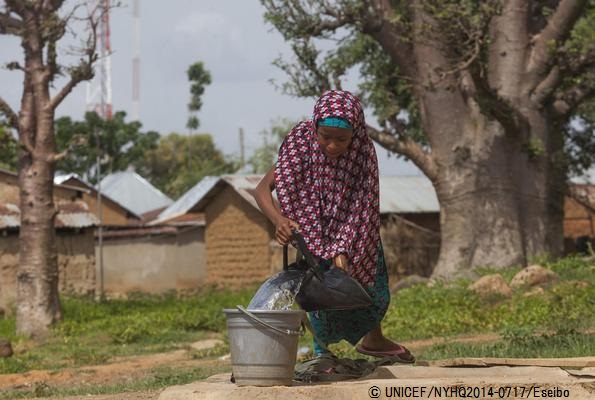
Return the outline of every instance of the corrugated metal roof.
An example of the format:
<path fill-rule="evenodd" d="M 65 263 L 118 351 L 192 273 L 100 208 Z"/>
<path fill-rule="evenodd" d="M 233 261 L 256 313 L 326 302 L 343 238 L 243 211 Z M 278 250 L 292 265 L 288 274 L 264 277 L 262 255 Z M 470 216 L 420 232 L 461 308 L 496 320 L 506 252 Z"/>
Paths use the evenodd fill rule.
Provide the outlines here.
<path fill-rule="evenodd" d="M 162 212 L 159 215 L 155 220 L 150 222 L 150 224 L 158 224 L 189 212 L 197 203 L 207 195 L 220 180 L 220 177 L 212 176 L 205 177 L 183 195 L 179 199 L 173 203 Z"/>
<path fill-rule="evenodd" d="M 18 228 L 20 225 L 20 212 L 19 207 L 15 205 L 10 203 L 6 203 L 4 204 L 0 204 L 0 229 L 11 228 Z"/>
<path fill-rule="evenodd" d="M 436 193 L 430 180 L 424 176 L 380 176 L 380 213 L 411 213 L 434 212 L 439 212 L 440 208 Z"/>
<path fill-rule="evenodd" d="M 76 179 L 80 181 L 86 185 L 88 185 L 78 174 L 74 173 L 69 173 L 65 174 L 56 174 L 54 177 L 54 183 L 57 184 L 61 184 L 68 180 L 72 178 Z"/>
<path fill-rule="evenodd" d="M 380 213 L 406 213 L 439 212 L 439 204 L 432 183 L 425 176 L 380 176 Z M 187 213 L 195 207 L 197 211 L 202 211 L 202 206 L 207 203 L 209 198 L 214 196 L 227 184 L 233 187 L 238 193 L 243 198 L 258 210 L 258 206 L 252 195 L 254 190 L 264 175 L 225 175 L 220 177 L 206 177 L 160 214 L 151 224 L 158 224 Z M 276 198 L 274 191 L 272 195 Z"/>
<path fill-rule="evenodd" d="M 124 171 L 111 174 L 102 179 L 100 183 L 101 192 L 133 212 L 139 215 L 158 208 L 171 205 L 174 202 L 145 179 L 133 171 Z"/>
<path fill-rule="evenodd" d="M 58 212 L 55 219 L 55 228 L 84 228 L 98 225 L 99 221 L 95 215 L 89 212 L 87 204 L 81 201 L 73 202 L 61 202 L 56 205 Z M 7 203 L 5 204 L 0 204 L 0 229 L 13 228 L 20 228 L 20 210 L 18 206 L 14 204 Z"/>
<path fill-rule="evenodd" d="M 77 187 L 72 181 L 78 182 L 78 183 L 83 185 L 90 190 L 89 192 L 97 193 L 96 188 L 86 181 L 76 173 L 71 173 L 63 175 L 56 175 L 54 178 L 54 183 L 57 184 L 64 185 L 64 182 L 71 182 L 70 187 Z M 102 187 L 101 198 L 111 202 L 122 209 L 125 212 L 129 213 L 136 218 L 141 219 L 141 216 L 109 196 L 104 192 Z"/>

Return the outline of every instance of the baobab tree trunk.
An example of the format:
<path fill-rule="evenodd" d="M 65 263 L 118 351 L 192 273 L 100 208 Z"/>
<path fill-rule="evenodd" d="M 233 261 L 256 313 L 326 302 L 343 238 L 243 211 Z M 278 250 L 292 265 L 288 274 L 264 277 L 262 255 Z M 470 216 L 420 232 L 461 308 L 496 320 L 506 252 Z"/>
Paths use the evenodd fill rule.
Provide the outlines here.
<path fill-rule="evenodd" d="M 53 166 L 49 163 L 42 160 L 33 160 L 29 157 L 22 157 L 19 174 L 20 194 L 21 198 L 20 207 L 24 216 L 21 221 L 20 235 L 19 270 L 17 278 L 17 332 L 35 337 L 44 336 L 49 326 L 62 317 L 58 294 L 58 272 L 57 253 L 54 240 L 55 232 L 54 226 L 55 210 L 53 200 L 52 185 L 47 183 L 53 181 Z"/>
<path fill-rule="evenodd" d="M 51 325 L 62 317 L 58 293 L 58 280 L 59 276 L 54 221 L 57 212 L 53 200 L 54 159 L 56 150 L 53 122 L 55 113 L 51 107 L 48 79 L 48 75 L 44 73 L 41 42 L 36 34 L 30 34 L 23 42 L 25 53 L 25 64 L 31 71 L 25 78 L 23 95 L 19 120 L 19 132 L 27 151 L 22 151 L 19 161 L 19 178 L 21 218 L 19 260 L 19 271 L 17 275 L 17 332 L 31 337 L 43 337 Z M 31 26 L 29 31 L 34 32 L 35 27 Z"/>
<path fill-rule="evenodd" d="M 552 137 L 546 130 L 556 129 L 539 113 L 533 112 L 527 132 L 508 131 L 498 122 L 477 114 L 463 124 L 459 144 L 449 149 L 439 145 L 433 146 L 433 150 L 441 162 L 435 185 L 441 208 L 441 252 L 432 276 L 442 278 L 473 275 L 478 267 L 500 268 L 515 265 L 525 266 L 534 257 L 542 255 L 560 255 L 562 247 L 562 239 L 564 165 L 554 160 L 562 150 L 562 140 L 548 143 L 540 150 L 527 148 L 526 137 Z"/>

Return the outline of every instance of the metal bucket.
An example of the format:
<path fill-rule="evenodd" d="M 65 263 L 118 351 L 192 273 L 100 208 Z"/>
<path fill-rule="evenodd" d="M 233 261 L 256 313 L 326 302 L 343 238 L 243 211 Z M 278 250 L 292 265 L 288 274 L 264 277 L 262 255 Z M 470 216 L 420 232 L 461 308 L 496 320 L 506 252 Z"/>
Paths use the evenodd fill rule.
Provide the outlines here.
<path fill-rule="evenodd" d="M 236 384 L 240 386 L 273 386 L 280 385 L 291 386 L 297 354 L 298 338 L 304 333 L 300 328 L 301 322 L 305 315 L 305 311 L 297 310 L 253 310 L 249 311 L 238 305 L 236 309 L 223 309 L 227 319 L 227 325 L 231 354 L 232 369 Z"/>

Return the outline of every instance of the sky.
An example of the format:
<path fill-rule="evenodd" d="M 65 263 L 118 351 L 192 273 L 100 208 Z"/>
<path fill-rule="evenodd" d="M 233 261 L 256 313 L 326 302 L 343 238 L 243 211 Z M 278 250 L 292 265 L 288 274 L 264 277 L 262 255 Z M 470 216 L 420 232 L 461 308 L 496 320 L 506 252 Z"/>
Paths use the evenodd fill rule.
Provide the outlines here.
<path fill-rule="evenodd" d="M 311 115 L 315 99 L 298 99 L 282 93 L 270 80 L 281 83 L 286 80 L 285 74 L 271 63 L 279 56 L 291 57 L 291 50 L 280 34 L 263 20 L 264 9 L 258 0 L 171 0 L 167 2 L 156 0 L 140 0 L 141 40 L 140 95 L 140 119 L 144 131 L 155 130 L 162 134 L 173 132 L 187 133 L 185 126 L 188 115 L 189 85 L 185 71 L 193 62 L 202 61 L 212 77 L 212 84 L 207 87 L 202 98 L 203 106 L 198 115 L 201 125 L 198 131 L 212 134 L 216 145 L 226 154 L 239 154 L 239 127 L 244 129 L 247 156 L 262 143 L 259 132 L 270 127 L 273 120 L 280 118 L 298 120 Z M 121 7 L 113 9 L 110 15 L 112 56 L 112 73 L 113 109 L 126 111 L 129 116 L 132 108 L 132 45 L 133 41 L 132 0 L 124 0 Z M 377 145 L 380 173 L 384 175 L 419 175 L 419 171 L 412 163 L 395 158 Z M 0 69 L 0 95 L 18 110 L 22 80 L 21 73 Z M 85 111 L 86 84 L 82 83 L 70 94 L 57 110 L 57 116 L 67 115 L 74 119 L 81 119 Z M 22 59 L 22 52 L 17 40 L 0 35 L 0 63 Z M 371 113 L 367 112 L 368 122 L 374 123 Z M 346 82 L 344 89 L 357 89 Z"/>

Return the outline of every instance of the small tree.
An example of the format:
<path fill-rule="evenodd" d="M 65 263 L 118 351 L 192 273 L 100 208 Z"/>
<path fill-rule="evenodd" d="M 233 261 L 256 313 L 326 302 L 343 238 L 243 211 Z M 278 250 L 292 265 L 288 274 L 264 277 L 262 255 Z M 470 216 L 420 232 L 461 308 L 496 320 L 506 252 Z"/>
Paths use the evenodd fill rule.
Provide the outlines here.
<path fill-rule="evenodd" d="M 17 166 L 17 142 L 14 137 L 9 127 L 0 121 L 0 168 L 4 168 L 10 170 L 16 170 Z"/>
<path fill-rule="evenodd" d="M 177 198 L 192 187 L 206 175 L 218 175 L 233 172 L 236 167 L 235 163 L 226 159 L 222 152 L 217 149 L 210 134 L 201 134 L 188 136 L 172 133 L 160 139 L 158 145 L 153 149 L 146 151 L 144 157 L 134 165 L 138 171 L 154 185 L 173 198 Z"/>
<path fill-rule="evenodd" d="M 57 152 L 54 131 L 54 118 L 56 109 L 77 84 L 93 77 L 93 64 L 96 59 L 96 29 L 99 13 L 93 10 L 83 16 L 89 30 L 78 65 L 66 67 L 59 64 L 57 46 L 67 30 L 70 23 L 79 18 L 80 5 L 64 13 L 62 0 L 0 0 L 0 34 L 15 36 L 20 39 L 24 57 L 23 61 L 10 61 L 7 68 L 22 73 L 24 78 L 19 113 L 15 112 L 7 102 L 0 97 L 0 112 L 4 114 L 10 126 L 18 132 L 18 143 L 20 147 L 18 179 L 19 183 L 21 219 L 19 247 L 19 267 L 17 277 L 17 304 L 16 313 L 17 333 L 42 337 L 47 331 L 48 327 L 62 316 L 58 293 L 58 271 L 54 224 L 56 210 L 53 200 L 53 182 L 55 163 L 66 156 L 66 152 Z M 69 75 L 66 84 L 53 93 L 51 89 L 59 75 Z"/>
<path fill-rule="evenodd" d="M 62 117 L 56 120 L 55 128 L 56 134 L 56 142 L 58 150 L 66 150 L 74 141 L 83 141 L 86 145 L 73 148 L 68 157 L 61 159 L 56 165 L 57 171 L 75 172 L 87 179 L 90 183 L 97 184 L 97 173 L 96 166 L 98 151 L 100 151 L 101 171 L 108 174 L 113 172 L 125 170 L 129 165 L 139 163 L 147 150 L 156 148 L 159 137 L 158 132 L 151 131 L 144 133 L 140 131 L 142 125 L 139 121 L 126 122 L 126 113 L 122 111 L 117 111 L 110 120 L 102 119 L 96 112 L 87 112 L 83 121 L 74 121 L 69 117 Z M 100 149 L 97 145 L 97 132 L 101 132 Z"/>
<path fill-rule="evenodd" d="M 270 129 L 266 129 L 260 132 L 262 143 L 253 153 L 248 162 L 252 167 L 252 173 L 262 174 L 266 173 L 269 169 L 276 161 L 279 148 L 283 140 L 297 122 L 286 119 L 278 119 L 273 121 Z"/>
<path fill-rule="evenodd" d="M 211 75 L 204 67 L 202 62 L 196 62 L 190 66 L 187 72 L 188 79 L 191 83 L 190 92 L 191 96 L 188 104 L 189 114 L 190 114 L 186 125 L 190 132 L 191 133 L 197 130 L 200 125 L 200 121 L 196 115 L 202 106 L 202 100 L 201 98 L 205 90 L 205 86 L 211 84 Z"/>

